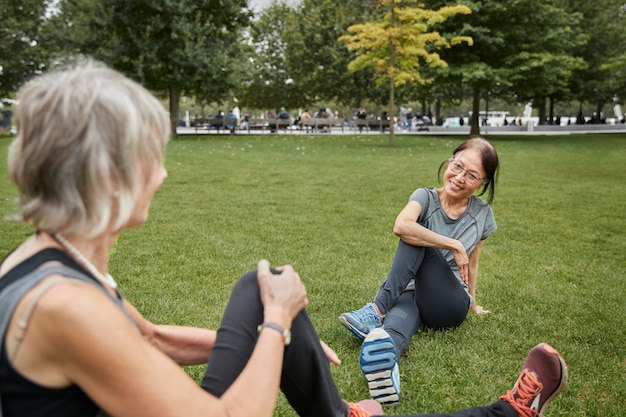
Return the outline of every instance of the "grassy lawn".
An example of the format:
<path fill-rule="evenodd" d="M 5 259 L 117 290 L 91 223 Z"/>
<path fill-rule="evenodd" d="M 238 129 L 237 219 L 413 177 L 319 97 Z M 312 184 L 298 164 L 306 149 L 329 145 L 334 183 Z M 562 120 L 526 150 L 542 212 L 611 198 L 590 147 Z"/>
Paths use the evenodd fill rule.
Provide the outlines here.
<path fill-rule="evenodd" d="M 170 176 L 155 197 L 147 225 L 122 234 L 111 257 L 111 270 L 126 297 L 154 322 L 216 327 L 234 281 L 264 257 L 275 265 L 292 263 L 306 282 L 311 303 L 308 310 L 323 340 L 336 350 L 344 365 L 331 369 L 343 398 L 355 400 L 367 397 L 367 386 L 358 366 L 359 341 L 340 325 L 336 316 L 370 301 L 388 270 L 398 241 L 391 231 L 395 217 L 417 186 L 437 186 L 436 169 L 464 137 L 397 136 L 395 148 L 387 147 L 387 136 L 225 136 L 180 137 L 169 144 L 166 164 Z M 490 137 L 501 157 L 501 171 L 493 207 L 499 228 L 487 241 L 482 252 L 477 293 L 478 302 L 493 312 L 486 316 L 472 315 L 457 331 L 416 334 L 401 360 L 402 404 L 386 408 L 386 413 L 447 412 L 493 402 L 514 384 L 527 351 L 538 342 L 547 341 L 562 352 L 570 368 L 570 383 L 548 411 L 549 416 L 622 416 L 626 414 L 626 317 L 624 279 L 626 272 L 626 135 L 590 135 Z M 32 232 L 28 226 L 4 221 L 0 253 L 6 253 Z M 3 174 L 0 180 L 0 216 L 14 212 L 15 190 Z M 0 169 L 6 173 L 6 151 L 10 139 L 0 139 Z M 295 416 L 282 397 L 275 416 Z M 194 378 L 200 379 L 204 366 L 185 368 Z"/>

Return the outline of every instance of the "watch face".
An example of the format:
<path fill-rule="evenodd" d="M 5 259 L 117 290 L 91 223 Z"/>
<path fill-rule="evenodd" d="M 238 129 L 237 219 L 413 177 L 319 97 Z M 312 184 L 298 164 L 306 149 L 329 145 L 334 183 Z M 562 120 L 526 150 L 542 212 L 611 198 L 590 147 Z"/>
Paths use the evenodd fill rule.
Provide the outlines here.
<path fill-rule="evenodd" d="M 291 331 L 287 329 L 285 329 L 284 333 L 283 333 L 285 345 L 289 345 L 291 341 Z"/>

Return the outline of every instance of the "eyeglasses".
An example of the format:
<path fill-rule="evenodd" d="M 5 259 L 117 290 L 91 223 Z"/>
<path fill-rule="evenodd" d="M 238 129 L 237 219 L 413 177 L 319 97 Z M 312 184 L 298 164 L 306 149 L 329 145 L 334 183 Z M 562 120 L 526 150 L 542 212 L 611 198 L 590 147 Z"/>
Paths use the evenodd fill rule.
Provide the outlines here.
<path fill-rule="evenodd" d="M 452 158 L 449 158 L 449 167 L 452 172 L 456 174 L 460 174 L 464 173 L 466 182 L 471 183 L 469 184 L 474 184 L 480 181 L 484 180 L 484 178 L 480 178 L 474 173 L 465 169 L 462 164 L 456 161 Z"/>

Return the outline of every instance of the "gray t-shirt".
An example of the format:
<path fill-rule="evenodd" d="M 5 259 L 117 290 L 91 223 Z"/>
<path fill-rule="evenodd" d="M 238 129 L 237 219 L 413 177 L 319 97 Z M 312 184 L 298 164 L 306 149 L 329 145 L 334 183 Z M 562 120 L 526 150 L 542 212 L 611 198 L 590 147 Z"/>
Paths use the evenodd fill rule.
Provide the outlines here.
<path fill-rule="evenodd" d="M 445 212 L 441 204 L 436 188 L 419 188 L 410 195 L 409 201 L 415 201 L 419 203 L 422 210 L 417 222 L 421 225 L 438 234 L 458 240 L 463 244 L 468 255 L 472 252 L 478 243 L 491 235 L 497 227 L 491 206 L 480 198 L 471 195 L 466 210 L 456 219 L 451 219 Z M 455 275 L 467 290 L 467 286 L 462 280 L 452 252 L 448 250 L 438 249 L 447 261 Z"/>

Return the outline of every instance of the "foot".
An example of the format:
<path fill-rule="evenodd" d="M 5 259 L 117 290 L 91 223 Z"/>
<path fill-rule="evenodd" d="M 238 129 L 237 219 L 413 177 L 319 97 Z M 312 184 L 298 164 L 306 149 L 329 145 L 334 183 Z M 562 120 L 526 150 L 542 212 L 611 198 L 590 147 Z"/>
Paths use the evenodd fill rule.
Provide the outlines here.
<path fill-rule="evenodd" d="M 391 404 L 400 402 L 400 379 L 398 363 L 398 355 L 393 341 L 387 332 L 381 328 L 375 328 L 366 336 L 361 349 L 360 356 L 360 363 L 361 369 L 368 382 L 370 396 L 376 401 L 383 404 Z"/>
<path fill-rule="evenodd" d="M 376 328 L 382 327 L 382 321 L 373 303 L 369 303 L 360 309 L 342 314 L 338 317 L 338 320 L 361 340 L 365 338 L 369 332 Z"/>
<path fill-rule="evenodd" d="M 361 417 L 380 416 L 384 415 L 381 405 L 377 402 L 373 400 L 363 400 L 356 403 L 348 403 L 349 408 L 349 412 L 348 417 Z"/>
<path fill-rule="evenodd" d="M 524 363 L 522 372 L 512 390 L 498 399 L 506 401 L 523 417 L 530 417 L 543 416 L 545 410 L 549 404 L 563 389 L 567 380 L 567 366 L 561 355 L 550 345 L 543 343 L 531 349 Z"/>

